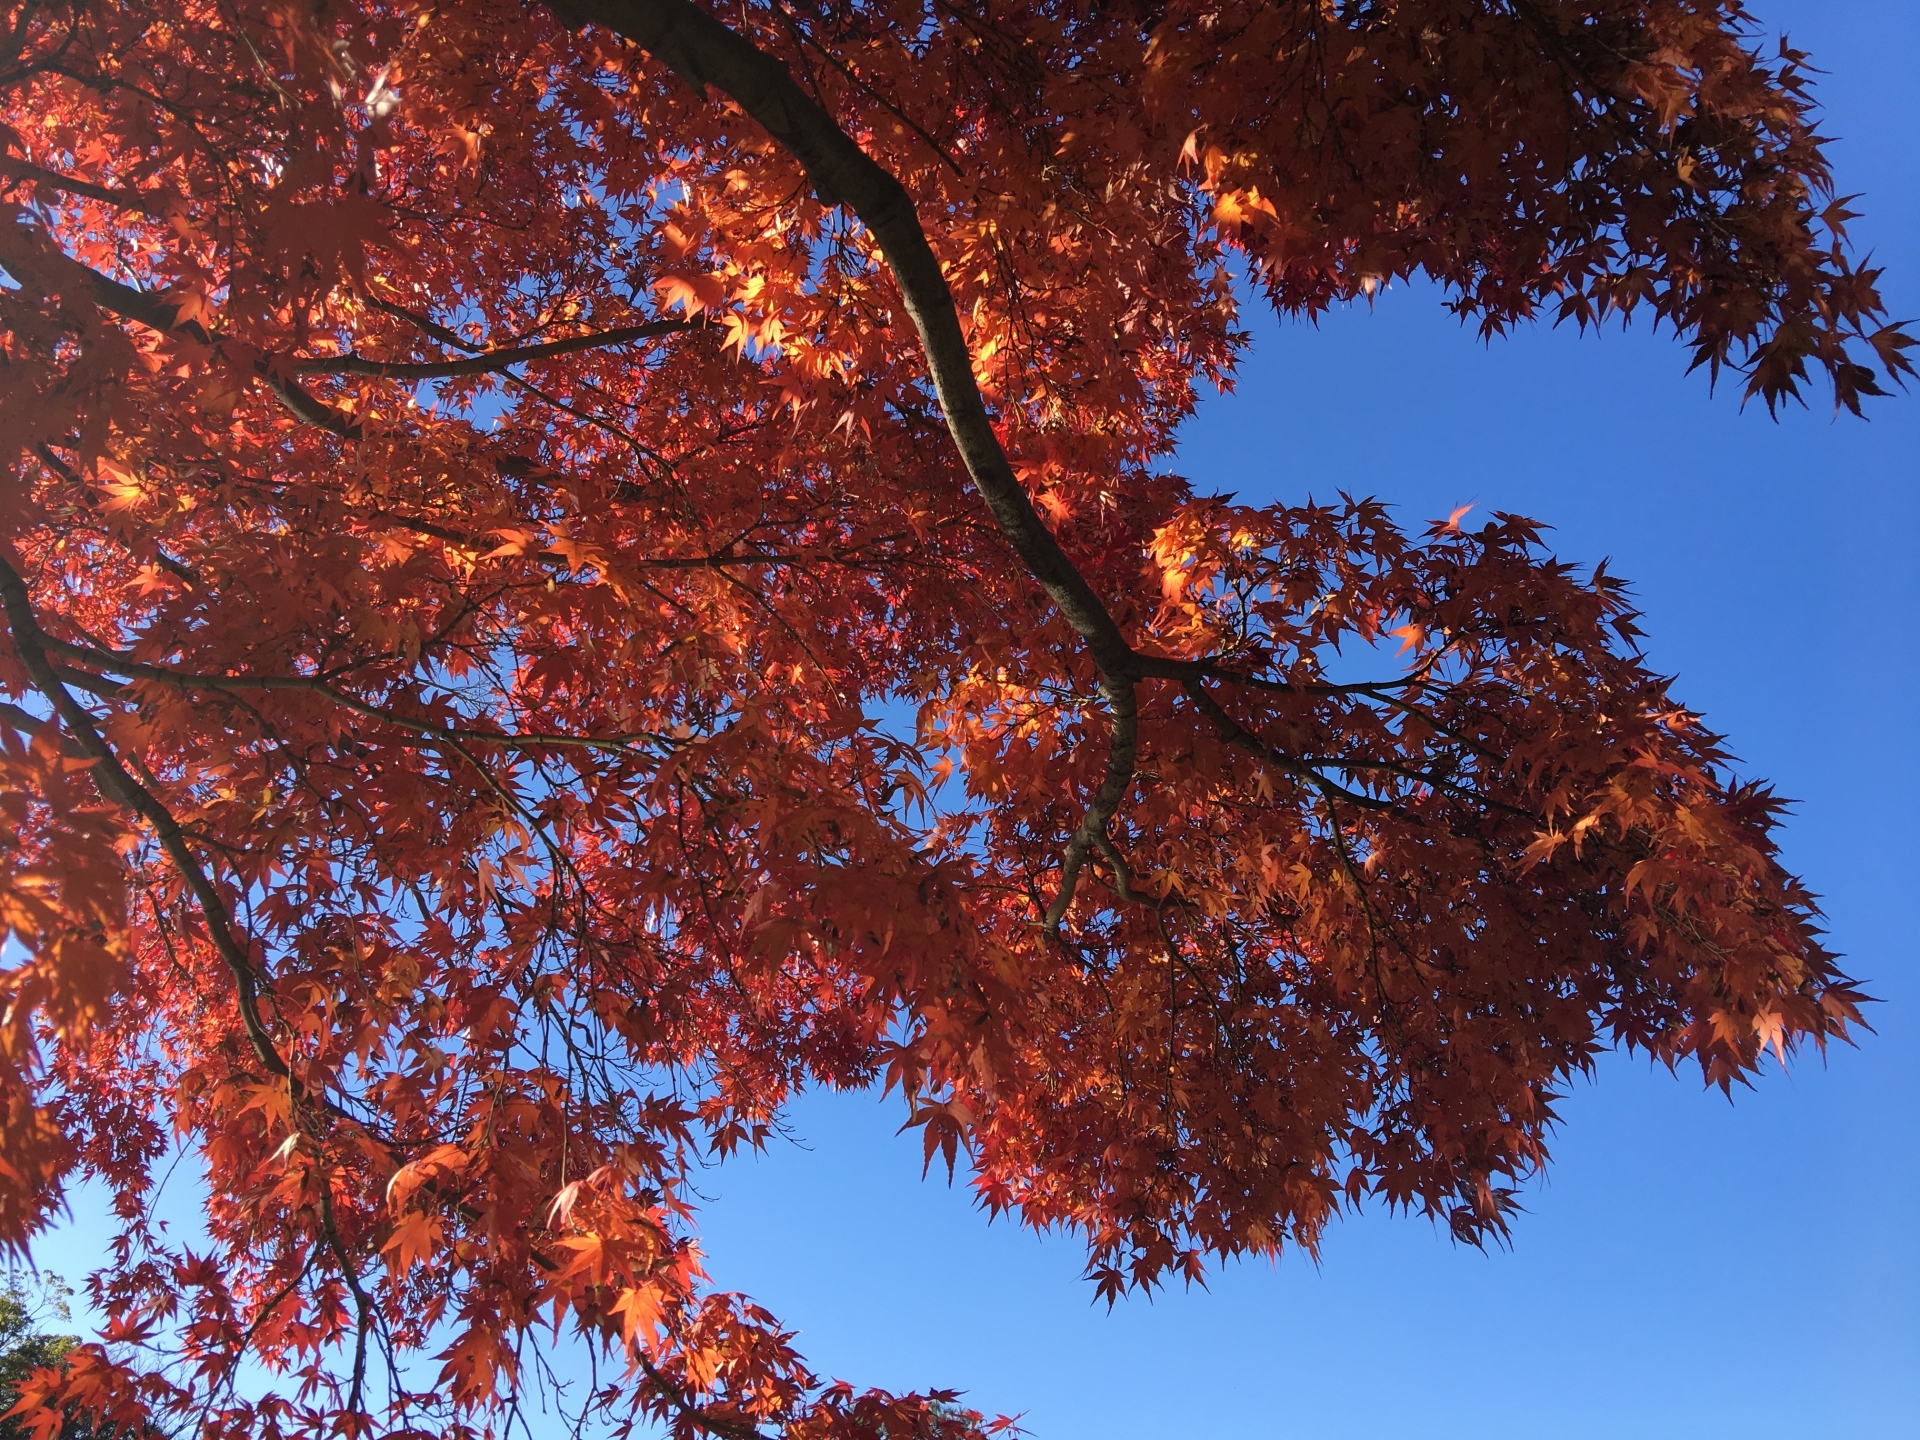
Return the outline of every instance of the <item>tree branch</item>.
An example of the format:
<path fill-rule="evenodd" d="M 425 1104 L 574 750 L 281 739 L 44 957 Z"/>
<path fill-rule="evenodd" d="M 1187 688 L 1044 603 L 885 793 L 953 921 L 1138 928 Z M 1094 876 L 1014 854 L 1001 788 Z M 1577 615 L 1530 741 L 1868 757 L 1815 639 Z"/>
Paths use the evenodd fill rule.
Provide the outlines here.
<path fill-rule="evenodd" d="M 678 1385 L 663 1373 L 643 1354 L 636 1348 L 633 1353 L 639 1366 L 676 1412 L 697 1428 L 726 1440 L 767 1440 L 765 1434 L 748 1421 L 712 1416 L 701 1407 Z"/>
<path fill-rule="evenodd" d="M 42 647 L 76 661 L 139 680 L 168 686 L 177 690 L 297 692 L 317 695 L 354 713 L 416 733 L 456 744 L 492 744 L 514 749 L 586 748 L 629 755 L 635 743 L 662 743 L 667 737 L 646 731 L 608 738 L 557 733 L 523 733 L 461 729 L 394 713 L 337 689 L 322 676 L 212 675 L 177 670 L 136 660 L 118 653 L 60 640 L 41 632 Z M 126 687 L 88 675 L 62 674 L 55 668 L 55 677 L 82 688 L 119 694 Z"/>
<path fill-rule="evenodd" d="M 1108 678 L 1101 683 L 1110 712 L 1110 745 L 1105 774 L 1081 822 L 1062 854 L 1060 884 L 1055 898 L 1044 914 L 1043 923 L 1050 929 L 1057 928 L 1070 905 L 1087 854 L 1093 849 L 1112 850 L 1107 828 L 1130 787 L 1137 759 L 1138 722 L 1135 689 L 1131 682 Z"/>
<path fill-rule="evenodd" d="M 1227 740 L 1314 787 L 1329 799 L 1336 796 L 1362 808 L 1377 811 L 1393 811 L 1399 808 L 1394 802 L 1353 792 L 1337 784 L 1317 770 L 1270 745 L 1233 719 L 1204 688 L 1198 679 L 1187 681 L 1185 688 L 1199 710 L 1211 720 Z"/>
<path fill-rule="evenodd" d="M 23 708 L 10 702 L 0 702 L 0 720 L 13 729 L 36 739 L 50 727 L 58 729 L 55 719 L 35 716 Z M 69 736 L 62 736 L 61 741 L 61 752 L 71 758 L 89 758 L 88 752 Z"/>
<path fill-rule="evenodd" d="M 556 0 L 556 10 L 620 34 L 666 64 L 703 94 L 709 85 L 728 96 L 800 162 L 823 201 L 848 206 L 878 241 L 920 336 L 937 396 L 966 468 L 1003 533 L 1076 631 L 1084 638 L 1104 674 L 1127 677 L 1133 651 L 1104 605 L 1041 520 L 1002 449 L 973 373 L 972 359 L 949 288 L 907 190 L 801 90 L 784 65 L 689 0 Z"/>
<path fill-rule="evenodd" d="M 1137 752 L 1137 712 L 1133 696 L 1136 655 L 1109 611 L 1040 518 L 1002 448 L 973 374 L 972 359 L 950 290 L 906 189 L 802 90 L 784 65 L 689 0 L 551 0 L 561 17 L 600 25 L 654 56 L 704 95 L 709 86 L 728 96 L 799 161 L 823 202 L 849 207 L 877 240 L 921 340 L 936 394 L 962 461 L 1003 535 L 1088 648 L 1103 677 L 1102 688 L 1112 708 L 1112 737 L 1107 775 L 1062 858 L 1062 889 L 1047 914 L 1064 913 L 1088 847 L 1104 832 L 1125 793 Z"/>
<path fill-rule="evenodd" d="M 116 189 L 50 171 L 15 156 L 0 156 L 0 170 L 17 181 L 31 181 L 37 186 L 97 201 L 157 218 L 164 214 L 147 196 L 139 192 Z"/>
<path fill-rule="evenodd" d="M 363 438 L 364 428 L 359 421 L 332 407 L 312 395 L 290 377 L 275 371 L 263 362 L 259 368 L 269 387 L 287 410 L 303 422 L 326 430 L 344 439 L 357 440 Z"/>
<path fill-rule="evenodd" d="M 137 289 L 105 276 L 51 246 L 42 257 L 79 278 L 95 305 L 120 318 L 131 321 L 163 334 L 179 332 L 202 344 L 212 344 L 216 338 L 196 319 L 180 320 L 182 308 L 161 295 Z M 364 430 L 359 421 L 338 411 L 311 395 L 272 357 L 262 356 L 254 362 L 254 370 L 262 376 L 287 410 L 305 423 L 316 425 L 346 439 L 361 439 Z"/>
<path fill-rule="evenodd" d="M 136 781 L 98 731 L 90 714 L 71 696 L 46 652 L 51 638 L 39 627 L 25 582 L 4 556 L 0 556 L 0 607 L 4 608 L 16 651 L 36 687 L 54 707 L 66 729 L 87 755 L 98 761 L 89 772 L 104 796 L 136 812 L 152 826 L 157 838 L 198 901 L 212 941 L 235 981 L 243 1024 L 256 1057 L 269 1072 L 299 1086 L 267 1032 L 258 1009 L 258 975 L 244 945 L 235 934 L 226 903 L 191 849 L 173 815 L 155 796 Z"/>
<path fill-rule="evenodd" d="M 689 330 L 710 328 L 704 320 L 663 319 L 641 324 L 531 345 L 479 351 L 463 359 L 423 363 L 374 361 L 355 354 L 295 361 L 292 368 L 297 374 L 346 375 L 414 381 L 493 373 L 520 364 L 597 348 L 610 347 Z"/>

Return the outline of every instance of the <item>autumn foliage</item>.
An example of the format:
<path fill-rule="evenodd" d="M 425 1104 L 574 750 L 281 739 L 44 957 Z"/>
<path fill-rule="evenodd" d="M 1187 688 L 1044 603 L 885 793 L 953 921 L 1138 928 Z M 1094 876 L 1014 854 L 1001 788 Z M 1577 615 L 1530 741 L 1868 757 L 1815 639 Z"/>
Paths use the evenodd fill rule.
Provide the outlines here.
<path fill-rule="evenodd" d="M 1306 316 L 1415 275 L 1438 281 L 1473 328 L 1639 316 L 1673 327 L 1703 366 L 1771 407 L 1818 388 L 1848 410 L 1911 367 L 1844 235 L 1800 57 L 1726 0 L 1333 0 L 1197 5 L 477 0 L 17 0 L 0 7 L 0 607 L 0 914 L 13 937 L 0 1020 L 0 1245 L 23 1246 L 82 1175 L 110 1186 L 119 1230 L 92 1285 L 109 1334 L 26 1384 L 26 1420 L 51 1436 L 62 1408 L 204 1436 L 495 1434 L 549 1384 L 592 1426 L 733 1437 L 962 1437 L 989 1425 L 945 1396 L 866 1393 L 814 1376 L 775 1319 L 702 1272 L 690 1178 L 706 1159 L 757 1144 L 803 1086 L 893 1089 L 936 1166 L 965 1161 L 986 1207 L 1083 1235 L 1101 1294 L 1199 1274 L 1209 1257 L 1313 1247 L 1332 1218 L 1371 1200 L 1437 1217 L 1469 1242 L 1500 1234 L 1569 1078 L 1622 1042 L 1730 1087 L 1777 1053 L 1844 1035 L 1860 999 L 1819 941 L 1812 898 L 1775 860 L 1776 804 L 1642 663 L 1623 586 L 1554 561 L 1527 519 L 1462 513 L 1415 534 L 1337 491 L 1266 509 L 1198 493 L 1164 468 L 1177 426 L 1237 355 L 1235 265 L 1281 312 Z M 158 1229 L 154 1186 L 179 1151 L 205 1186 L 204 1238 Z"/>

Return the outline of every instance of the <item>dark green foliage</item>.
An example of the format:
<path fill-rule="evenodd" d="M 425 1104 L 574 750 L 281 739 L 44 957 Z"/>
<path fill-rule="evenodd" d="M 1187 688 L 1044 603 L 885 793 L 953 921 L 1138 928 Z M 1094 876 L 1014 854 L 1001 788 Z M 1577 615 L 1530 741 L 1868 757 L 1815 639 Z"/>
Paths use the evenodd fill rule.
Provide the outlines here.
<path fill-rule="evenodd" d="M 20 1385 L 35 1368 L 58 1367 L 78 1342 L 77 1337 L 44 1333 L 39 1324 L 48 1313 L 62 1320 L 68 1318 L 65 1304 L 66 1288 L 51 1275 L 41 1281 L 39 1302 L 18 1276 L 9 1276 L 0 1294 L 0 1440 L 26 1440 L 26 1426 L 3 1416 L 16 1404 Z M 92 1440 L 96 1433 L 89 1422 L 77 1419 L 62 1427 L 61 1440 Z"/>

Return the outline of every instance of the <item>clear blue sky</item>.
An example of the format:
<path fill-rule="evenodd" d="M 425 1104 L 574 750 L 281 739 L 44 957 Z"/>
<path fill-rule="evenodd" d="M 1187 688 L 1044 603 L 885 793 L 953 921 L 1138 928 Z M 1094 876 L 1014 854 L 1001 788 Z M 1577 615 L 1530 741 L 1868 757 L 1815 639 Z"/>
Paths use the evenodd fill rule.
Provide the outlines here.
<path fill-rule="evenodd" d="M 1801 801 L 1785 833 L 1787 860 L 1825 895 L 1834 943 L 1882 1001 L 1861 1046 L 1772 1075 L 1734 1102 L 1620 1056 L 1570 1097 L 1551 1175 L 1529 1193 L 1511 1252 L 1461 1250 L 1423 1222 L 1370 1212 L 1334 1228 L 1318 1268 L 1298 1257 L 1230 1268 L 1199 1290 L 1096 1307 L 1076 1243 L 986 1222 L 964 1187 L 920 1179 L 918 1137 L 893 1137 L 901 1113 L 866 1096 L 808 1098 L 792 1116 L 807 1149 L 783 1144 L 709 1174 L 706 1243 L 717 1282 L 750 1292 L 793 1327 L 818 1370 L 863 1385 L 961 1387 L 980 1409 L 1020 1413 L 1038 1440 L 1388 1440 L 1491 1436 L 1801 1440 L 1920 1436 L 1920 965 L 1916 964 L 1920 799 L 1920 393 L 1876 405 L 1871 423 L 1833 420 L 1824 405 L 1773 422 L 1708 387 L 1670 336 L 1531 332 L 1483 348 L 1420 290 L 1399 290 L 1312 328 L 1250 315 L 1257 339 L 1234 395 L 1207 403 L 1177 462 L 1201 487 L 1285 500 L 1344 489 L 1393 501 L 1409 526 L 1468 502 L 1542 518 L 1567 559 L 1600 560 L 1637 583 L 1653 658 L 1757 773 Z M 1884 265 L 1893 312 L 1920 317 L 1920 108 L 1911 68 L 1920 51 L 1920 0 L 1753 0 L 1829 73 L 1821 86 L 1843 191 L 1864 193 L 1855 238 Z M 38 1258 L 77 1279 L 99 1257 L 100 1226 L 84 1217 L 49 1239 Z"/>
<path fill-rule="evenodd" d="M 1774 424 L 1727 389 L 1714 397 L 1669 335 L 1535 331 L 1484 348 L 1417 289 L 1309 327 L 1252 316 L 1256 343 L 1234 395 L 1209 402 L 1191 425 L 1178 466 L 1201 486 L 1284 500 L 1344 488 L 1392 501 L 1410 525 L 1469 501 L 1545 519 L 1561 554 L 1635 579 L 1654 660 L 1756 773 L 1800 801 L 1784 836 L 1787 860 L 1825 896 L 1833 942 L 1881 1000 L 1862 1046 L 1770 1076 L 1734 1102 L 1620 1056 L 1570 1097 L 1551 1175 L 1529 1195 L 1509 1254 L 1458 1249 L 1423 1222 L 1369 1212 L 1334 1229 L 1317 1270 L 1301 1258 L 1231 1268 L 1202 1291 L 1095 1307 L 1076 1243 L 985 1222 L 962 1187 L 919 1181 L 918 1137 L 892 1138 L 901 1116 L 866 1097 L 813 1098 L 794 1117 L 811 1150 L 786 1147 L 711 1174 L 707 1241 L 717 1281 L 750 1291 L 791 1325 L 819 1368 L 859 1384 L 961 1386 L 987 1411 L 1020 1411 L 1039 1440 L 1159 1440 L 1163 1437 L 1681 1437 L 1920 1437 L 1920 965 L 1916 965 L 1920 796 L 1920 391 L 1837 423 L 1821 401 Z M 1813 53 L 1843 192 L 1864 192 L 1855 240 L 1884 264 L 1894 314 L 1920 317 L 1919 4 L 1914 0 L 1751 0 L 1761 18 Z"/>

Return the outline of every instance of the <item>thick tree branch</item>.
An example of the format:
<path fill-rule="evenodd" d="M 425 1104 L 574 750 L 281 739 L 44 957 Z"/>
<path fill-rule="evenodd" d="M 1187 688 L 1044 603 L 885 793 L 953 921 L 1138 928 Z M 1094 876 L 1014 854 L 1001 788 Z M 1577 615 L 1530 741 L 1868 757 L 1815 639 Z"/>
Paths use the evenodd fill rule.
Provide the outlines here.
<path fill-rule="evenodd" d="M 81 279 L 96 304 L 121 318 L 130 320 L 162 333 L 170 333 L 177 330 L 202 343 L 211 343 L 213 337 L 197 319 L 181 320 L 181 308 L 163 295 L 137 289 L 102 274 L 54 249 L 48 252 L 48 258 L 58 257 Z"/>
<path fill-rule="evenodd" d="M 961 458 L 1002 532 L 1075 630 L 1084 638 L 1104 675 L 1129 677 L 1134 653 L 1105 606 L 1040 519 L 1001 446 L 973 373 L 971 356 L 947 282 L 906 189 L 804 93 L 783 64 L 688 0 L 559 0 L 560 13 L 592 22 L 623 36 L 664 63 L 703 93 L 709 86 L 727 95 L 801 163 L 822 200 L 850 208 L 878 241 L 922 341 L 934 386 Z"/>
<path fill-rule="evenodd" d="M 76 261 L 53 246 L 41 258 L 77 277 L 94 303 L 106 312 L 164 334 L 179 332 L 202 344 L 212 344 L 216 338 L 195 318 L 181 319 L 182 307 L 161 295 L 127 286 Z M 361 439 L 363 432 L 360 422 L 310 395 L 273 357 L 260 357 L 253 365 L 288 411 L 305 423 L 316 425 L 346 439 Z"/>
<path fill-rule="evenodd" d="M 0 702 L 0 722 L 23 734 L 36 738 L 50 728 L 57 729 L 57 722 L 50 718 L 37 717 L 18 705 L 8 702 Z M 90 758 L 87 751 L 70 736 L 60 736 L 61 752 L 71 758 Z"/>
<path fill-rule="evenodd" d="M 111 188 L 47 170 L 15 156 L 0 156 L 0 172 L 17 181 L 31 181 L 38 187 L 85 198 L 157 218 L 165 212 L 154 203 L 154 199 L 138 192 Z"/>
<path fill-rule="evenodd" d="M 286 409 L 302 422 L 324 429 L 344 439 L 355 440 L 363 438 L 364 428 L 360 422 L 314 397 L 290 377 L 262 366 L 261 371 L 270 388 Z"/>
<path fill-rule="evenodd" d="M 1108 773 L 1063 856 L 1060 892 L 1046 913 L 1064 914 L 1087 850 L 1104 833 L 1130 782 L 1137 746 L 1137 713 L 1133 694 L 1137 655 L 1104 604 L 1043 522 L 1007 459 L 974 376 L 970 352 L 950 290 L 907 190 L 803 91 L 783 64 L 688 0 L 554 0 L 561 15 L 603 26 L 659 59 L 704 95 L 709 86 L 726 94 L 799 161 L 823 201 L 848 206 L 878 241 L 921 340 L 938 400 L 964 464 L 994 519 L 1021 560 L 1083 640 L 1100 670 L 1113 721 Z"/>

